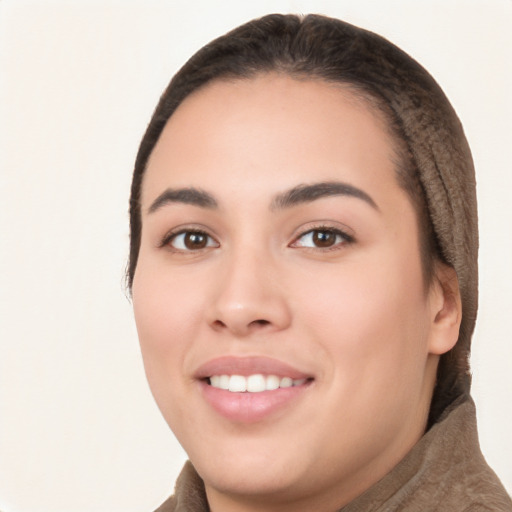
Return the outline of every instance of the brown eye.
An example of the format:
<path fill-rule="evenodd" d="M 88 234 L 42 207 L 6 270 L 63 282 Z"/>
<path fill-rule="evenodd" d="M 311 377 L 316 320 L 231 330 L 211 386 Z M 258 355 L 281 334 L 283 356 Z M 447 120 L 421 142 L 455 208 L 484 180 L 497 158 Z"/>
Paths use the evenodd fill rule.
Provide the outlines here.
<path fill-rule="evenodd" d="M 336 242 L 336 232 L 326 230 L 322 231 L 318 230 L 313 232 L 312 237 L 312 241 L 315 246 L 324 248 L 333 246 Z"/>
<path fill-rule="evenodd" d="M 353 237 L 338 229 L 322 228 L 316 228 L 308 231 L 302 234 L 292 245 L 292 247 L 299 247 L 315 249 L 327 249 L 339 247 L 353 242 L 354 241 Z"/>
<path fill-rule="evenodd" d="M 201 231 L 185 231 L 174 234 L 166 243 L 164 240 L 164 245 L 170 245 L 173 250 L 185 252 L 196 251 L 211 247 L 219 247 L 218 243 L 210 236 L 206 233 Z"/>
<path fill-rule="evenodd" d="M 203 233 L 192 232 L 184 234 L 184 244 L 186 248 L 192 250 L 197 249 L 201 249 L 207 246 L 208 240 L 208 236 Z"/>

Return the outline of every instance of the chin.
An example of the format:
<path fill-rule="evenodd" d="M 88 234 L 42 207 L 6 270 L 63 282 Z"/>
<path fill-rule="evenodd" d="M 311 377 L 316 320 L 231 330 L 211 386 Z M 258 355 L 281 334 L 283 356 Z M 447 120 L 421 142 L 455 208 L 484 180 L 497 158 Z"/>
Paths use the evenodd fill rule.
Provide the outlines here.
<path fill-rule="evenodd" d="M 269 460 L 264 464 L 228 464 L 227 468 L 217 464 L 212 468 L 195 467 L 205 483 L 206 488 L 213 489 L 217 492 L 227 495 L 242 497 L 260 501 L 268 501 L 275 503 L 288 500 L 290 496 L 295 496 L 300 488 L 297 484 L 301 479 L 295 474 L 290 474 L 290 469 L 272 468 L 275 464 L 274 460 Z"/>
<path fill-rule="evenodd" d="M 198 472 L 205 482 L 206 486 L 229 494 L 251 496 L 272 496 L 276 498 L 280 495 L 284 496 L 293 490 L 296 484 L 302 480 L 300 467 L 304 466 L 298 460 L 285 457 L 269 447 L 252 450 L 248 447 L 243 447 L 244 443 L 240 443 L 242 446 L 231 448 L 207 458 L 203 457 L 195 458 L 191 456 L 191 461 Z M 289 449 L 288 453 L 292 453 Z"/>

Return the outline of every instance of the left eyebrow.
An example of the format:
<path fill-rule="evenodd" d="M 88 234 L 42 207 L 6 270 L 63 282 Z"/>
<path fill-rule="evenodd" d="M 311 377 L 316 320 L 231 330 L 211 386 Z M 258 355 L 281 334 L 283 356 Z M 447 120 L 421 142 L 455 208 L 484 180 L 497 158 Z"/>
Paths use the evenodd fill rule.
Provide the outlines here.
<path fill-rule="evenodd" d="M 321 182 L 313 184 L 302 184 L 297 186 L 274 197 L 271 204 L 271 209 L 283 209 L 295 206 L 299 204 L 311 202 L 323 198 L 333 196 L 347 196 L 357 198 L 364 201 L 377 211 L 380 211 L 374 200 L 367 193 L 360 189 L 349 184 L 340 182 Z"/>

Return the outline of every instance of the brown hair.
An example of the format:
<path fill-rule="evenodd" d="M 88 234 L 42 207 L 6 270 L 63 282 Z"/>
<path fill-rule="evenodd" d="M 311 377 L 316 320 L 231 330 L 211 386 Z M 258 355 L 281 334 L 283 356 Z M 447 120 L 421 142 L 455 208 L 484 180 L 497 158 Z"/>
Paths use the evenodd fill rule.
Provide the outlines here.
<path fill-rule="evenodd" d="M 362 98 L 383 117 L 395 143 L 397 181 L 409 195 L 417 213 L 420 236 L 420 247 L 426 284 L 433 278 L 433 261 L 439 259 L 455 267 L 459 275 L 455 252 L 442 228 L 445 206 L 452 201 L 453 190 L 444 186 L 445 197 L 441 197 L 437 183 L 432 186 L 432 166 L 439 171 L 439 159 L 433 147 L 435 137 L 430 135 L 443 129 L 444 144 L 452 146 L 446 150 L 442 147 L 441 158 L 457 152 L 470 179 L 472 166 L 469 150 L 457 118 L 444 94 L 428 72 L 404 52 L 382 37 L 339 20 L 316 15 L 300 16 L 274 14 L 246 23 L 200 49 L 176 74 L 161 97 L 140 145 L 134 169 L 130 201 L 130 255 L 127 274 L 130 289 L 137 265 L 142 227 L 140 205 L 141 188 L 146 165 L 166 123 L 178 106 L 189 94 L 213 80 L 247 78 L 266 72 L 280 72 L 299 79 L 310 78 L 345 85 Z M 461 338 L 453 350 L 442 356 L 438 372 L 438 383 L 431 410 L 434 419 L 447 403 L 460 393 L 469 390 L 467 355 L 476 312 L 476 297 L 470 291 L 466 295 L 472 295 L 469 322 L 461 326 Z M 470 224 L 476 213 L 470 210 L 465 221 L 460 215 L 454 222 Z M 467 226 L 462 236 L 473 235 L 476 229 L 476 224 Z M 466 192 L 474 195 L 474 185 Z M 465 296 L 462 289 L 463 309 Z"/>

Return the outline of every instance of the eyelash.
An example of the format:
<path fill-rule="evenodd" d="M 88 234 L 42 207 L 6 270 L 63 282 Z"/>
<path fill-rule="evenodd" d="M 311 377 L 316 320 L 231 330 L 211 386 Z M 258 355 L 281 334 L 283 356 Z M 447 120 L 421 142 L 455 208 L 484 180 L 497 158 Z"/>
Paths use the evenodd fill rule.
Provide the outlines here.
<path fill-rule="evenodd" d="M 340 250 L 342 246 L 346 246 L 355 242 L 355 238 L 339 228 L 335 228 L 331 226 L 319 225 L 310 228 L 300 233 L 290 245 L 292 247 L 301 247 L 298 242 L 308 235 L 312 238 L 316 232 L 318 234 L 320 233 L 334 235 L 335 239 L 335 243 L 325 247 L 316 246 L 312 247 L 301 246 L 305 249 L 326 252 L 336 250 Z M 342 239 L 340 241 L 336 241 L 338 237 Z"/>
<path fill-rule="evenodd" d="M 300 233 L 288 247 L 297 248 L 303 247 L 305 249 L 325 252 L 327 251 L 338 250 L 343 246 L 351 244 L 355 241 L 354 237 L 340 229 L 329 226 L 322 225 L 310 228 Z M 176 231 L 172 231 L 165 235 L 159 245 L 160 248 L 167 247 L 174 252 L 181 253 L 189 253 L 198 252 L 210 248 L 216 248 L 221 245 L 210 235 L 205 230 L 190 228 L 183 228 Z M 195 249 L 189 248 L 177 248 L 172 246 L 172 242 L 182 235 L 195 235 L 207 237 L 206 245 Z M 321 233 L 330 235 L 334 235 L 335 239 L 335 243 L 324 247 L 315 246 L 309 247 L 300 245 L 299 241 L 307 236 L 314 237 L 315 233 L 319 234 Z M 336 241 L 339 237 L 341 241 Z"/>

